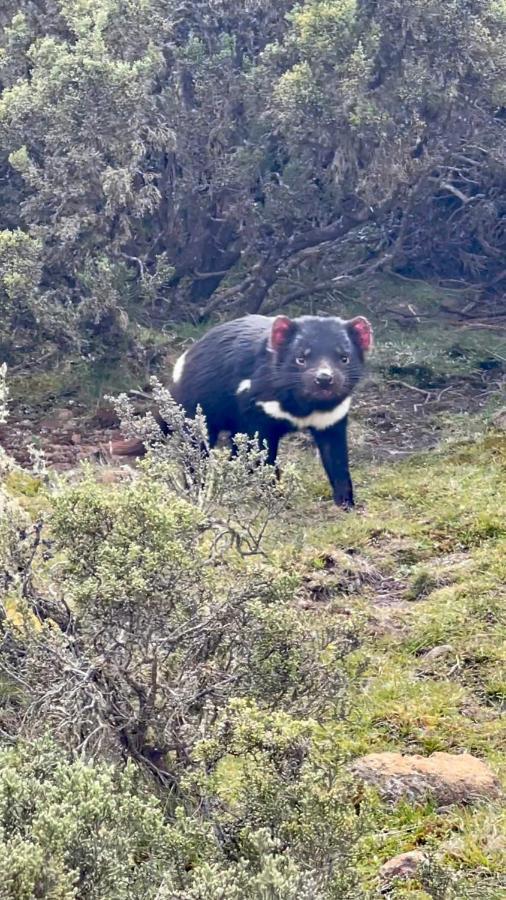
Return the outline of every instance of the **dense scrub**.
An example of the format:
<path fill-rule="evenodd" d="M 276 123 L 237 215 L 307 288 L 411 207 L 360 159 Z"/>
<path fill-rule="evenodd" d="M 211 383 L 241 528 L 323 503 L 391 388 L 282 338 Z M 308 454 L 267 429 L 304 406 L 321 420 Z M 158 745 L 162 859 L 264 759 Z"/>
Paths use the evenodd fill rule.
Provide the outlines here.
<path fill-rule="evenodd" d="M 189 5 L 158 0 L 57 0 L 5 2 L 0 13 L 0 176 L 2 183 L 0 234 L 1 355 L 12 358 L 44 339 L 44 358 L 55 362 L 62 350 L 98 354 L 104 347 L 136 349 L 161 341 L 144 330 L 154 321 L 200 317 L 214 310 L 253 311 L 326 291 L 333 295 L 351 278 L 381 268 L 468 282 L 478 289 L 500 290 L 504 282 L 504 108 L 506 7 L 497 0 L 377 3 L 336 0 L 280 3 L 207 0 Z"/>

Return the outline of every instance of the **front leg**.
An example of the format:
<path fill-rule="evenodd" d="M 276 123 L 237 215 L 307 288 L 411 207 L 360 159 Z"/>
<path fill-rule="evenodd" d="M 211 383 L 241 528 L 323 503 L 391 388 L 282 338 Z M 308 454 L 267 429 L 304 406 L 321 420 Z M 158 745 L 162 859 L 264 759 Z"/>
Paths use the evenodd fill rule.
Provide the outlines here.
<path fill-rule="evenodd" d="M 347 432 L 347 416 L 335 425 L 323 430 L 311 429 L 312 435 L 318 448 L 322 463 L 332 488 L 334 502 L 338 505 L 348 509 L 354 506 L 353 489 L 349 468 L 348 459 Z"/>

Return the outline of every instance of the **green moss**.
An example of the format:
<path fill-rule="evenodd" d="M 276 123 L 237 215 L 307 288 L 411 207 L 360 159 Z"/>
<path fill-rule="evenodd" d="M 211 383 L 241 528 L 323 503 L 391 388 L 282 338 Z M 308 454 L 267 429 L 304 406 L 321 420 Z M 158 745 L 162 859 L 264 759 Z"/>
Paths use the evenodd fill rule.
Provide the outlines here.
<path fill-rule="evenodd" d="M 9 493 L 16 497 L 21 497 L 32 498 L 38 495 L 42 487 L 42 481 L 38 478 L 21 469 L 16 469 L 8 474 L 5 480 L 5 485 Z"/>

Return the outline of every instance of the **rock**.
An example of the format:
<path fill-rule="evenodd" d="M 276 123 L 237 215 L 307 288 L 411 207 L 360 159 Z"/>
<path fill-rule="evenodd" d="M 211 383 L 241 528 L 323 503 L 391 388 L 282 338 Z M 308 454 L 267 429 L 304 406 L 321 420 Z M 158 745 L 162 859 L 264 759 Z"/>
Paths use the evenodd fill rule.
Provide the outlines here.
<path fill-rule="evenodd" d="M 505 407 L 496 412 L 492 419 L 492 424 L 493 422 L 494 427 L 500 430 L 506 431 L 506 407 Z"/>
<path fill-rule="evenodd" d="M 119 421 L 114 409 L 109 405 L 101 405 L 96 409 L 91 421 L 92 424 L 101 428 L 110 428 L 118 425 Z"/>
<path fill-rule="evenodd" d="M 501 793 L 500 783 L 489 767 L 481 760 L 469 754 L 452 754 L 437 752 L 428 757 L 417 755 L 405 755 L 395 752 L 380 752 L 366 755 L 356 760 L 351 768 L 356 777 L 375 787 L 384 799 L 394 802 L 403 797 L 414 800 L 433 796 L 440 805 L 463 804 L 484 798 L 489 799 L 497 798 Z"/>
<path fill-rule="evenodd" d="M 57 409 L 40 421 L 40 427 L 46 429 L 49 431 L 58 431 L 64 429 L 68 429 L 74 426 L 74 412 L 68 409 Z"/>
<path fill-rule="evenodd" d="M 448 644 L 446 645 L 440 645 L 433 648 L 428 651 L 423 655 L 423 659 L 426 661 L 438 659 L 438 658 L 449 655 L 454 652 L 454 648 Z"/>
<path fill-rule="evenodd" d="M 77 445 L 81 443 L 82 437 L 80 433 L 77 432 L 73 432 L 71 436 L 71 443 L 75 445 Z"/>
<path fill-rule="evenodd" d="M 416 875 L 423 864 L 427 861 L 427 857 L 420 851 L 415 850 L 403 853 L 389 860 L 381 866 L 380 873 L 380 877 L 385 881 L 389 882 L 396 878 L 410 878 Z"/>

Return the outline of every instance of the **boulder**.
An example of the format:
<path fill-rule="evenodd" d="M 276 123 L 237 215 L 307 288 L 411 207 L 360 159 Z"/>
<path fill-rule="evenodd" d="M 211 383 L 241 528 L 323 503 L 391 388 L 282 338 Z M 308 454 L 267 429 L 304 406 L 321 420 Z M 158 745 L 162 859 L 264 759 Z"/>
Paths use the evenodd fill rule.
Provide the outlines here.
<path fill-rule="evenodd" d="M 380 752 L 366 755 L 356 760 L 351 767 L 355 776 L 366 783 L 375 787 L 383 798 L 391 802 L 395 802 L 403 797 L 414 800 L 421 800 L 431 795 L 441 807 L 453 804 L 466 804 L 481 799 L 494 799 L 501 795 L 501 788 L 498 779 L 486 764 L 478 758 L 466 753 L 456 755 L 443 752 L 437 752 L 428 757 L 417 755 L 406 755 L 396 752 Z"/>
<path fill-rule="evenodd" d="M 426 857 L 421 851 L 415 850 L 400 854 L 384 863 L 381 868 L 379 874 L 383 881 L 389 882 L 396 878 L 411 878 L 415 876 L 426 861 Z"/>

